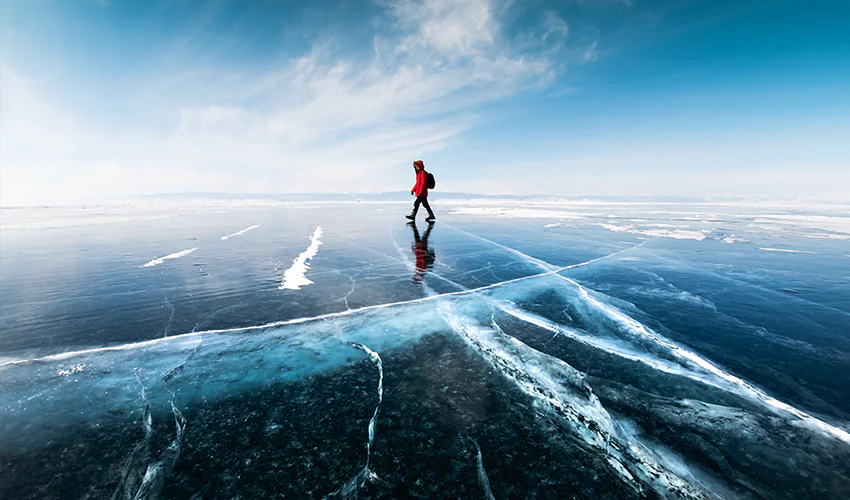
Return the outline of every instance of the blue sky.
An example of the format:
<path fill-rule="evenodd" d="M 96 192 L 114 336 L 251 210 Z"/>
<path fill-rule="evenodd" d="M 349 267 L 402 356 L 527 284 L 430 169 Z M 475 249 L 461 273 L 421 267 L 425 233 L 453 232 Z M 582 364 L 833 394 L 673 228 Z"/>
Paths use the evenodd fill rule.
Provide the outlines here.
<path fill-rule="evenodd" d="M 586 195 L 741 196 L 848 198 L 850 164 L 850 6 L 847 2 L 644 0 L 504 1 L 500 0 L 238 1 L 13 0 L 0 4 L 0 202 L 4 205 L 82 201 L 164 192 L 365 192 L 406 190 L 412 182 L 411 160 L 422 157 L 443 190 L 486 193 Z"/>

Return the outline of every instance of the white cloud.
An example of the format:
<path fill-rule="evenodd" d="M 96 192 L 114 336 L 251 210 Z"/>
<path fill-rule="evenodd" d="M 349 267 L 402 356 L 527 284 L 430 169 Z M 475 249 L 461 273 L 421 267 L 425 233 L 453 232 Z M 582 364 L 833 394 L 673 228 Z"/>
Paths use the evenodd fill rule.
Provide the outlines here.
<path fill-rule="evenodd" d="M 583 55 L 583 60 L 587 62 L 594 62 L 598 60 L 599 55 L 597 49 L 598 41 L 594 41 L 585 51 Z"/>
<path fill-rule="evenodd" d="M 546 16 L 544 26 L 546 30 L 543 36 L 544 40 L 552 36 L 558 35 L 560 40 L 566 39 L 569 29 L 568 25 L 560 16 L 553 12 L 549 12 Z"/>
<path fill-rule="evenodd" d="M 220 68 L 186 67 L 181 74 L 164 76 L 159 84 L 156 104 L 176 119 L 169 131 L 148 129 L 120 135 L 102 132 L 84 154 L 78 150 L 80 132 L 69 120 L 56 120 L 57 114 L 32 97 L 20 105 L 21 110 L 1 119 L 3 128 L 20 130 L 9 140 L 19 143 L 4 160 L 4 175 L 15 187 L 4 181 L 2 204 L 51 201 L 56 190 L 70 191 L 82 198 L 99 194 L 120 195 L 146 192 L 220 190 L 328 192 L 388 190 L 409 176 L 409 160 L 446 148 L 478 121 L 475 106 L 549 83 L 555 71 L 549 50 L 562 44 L 567 32 L 566 25 L 552 14 L 537 27 L 537 47 L 512 45 L 500 18 L 508 4 L 490 0 L 402 0 L 387 4 L 388 22 L 372 41 L 373 57 L 365 60 L 355 52 L 340 56 L 341 47 L 330 41 L 317 41 L 309 53 L 290 59 L 290 63 L 264 71 L 222 73 Z M 30 143 L 37 150 L 54 141 L 48 149 L 63 153 L 47 160 L 17 146 Z M 25 83 L 12 79 L 13 95 L 28 95 Z M 191 104 L 171 96 L 186 96 L 186 89 L 191 89 Z M 73 175 L 55 177 L 55 171 L 72 169 Z M 57 134 L 45 127 L 50 123 L 61 129 Z M 20 169 L 29 170 L 30 175 L 18 175 Z M 48 186 L 61 177 L 62 185 Z M 3 78 L 4 96 L 9 82 Z"/>
<path fill-rule="evenodd" d="M 451 59 L 474 56 L 480 54 L 493 44 L 499 35 L 500 27 L 493 14 L 494 2 L 487 0 L 402 0 L 391 5 L 391 9 L 401 26 L 412 26 L 416 28 L 414 33 L 406 37 L 399 49 L 408 50 L 416 46 L 436 49 L 439 53 Z"/>

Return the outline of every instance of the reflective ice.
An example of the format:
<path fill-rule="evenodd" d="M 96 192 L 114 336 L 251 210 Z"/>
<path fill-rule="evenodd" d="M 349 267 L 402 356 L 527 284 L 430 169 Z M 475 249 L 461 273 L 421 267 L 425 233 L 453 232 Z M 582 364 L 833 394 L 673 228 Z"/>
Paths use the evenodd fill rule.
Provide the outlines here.
<path fill-rule="evenodd" d="M 850 491 L 850 255 L 847 207 L 788 207 L 730 204 L 685 204 L 444 201 L 437 224 L 404 224 L 404 206 L 388 203 L 240 207 L 196 206 L 4 210 L 0 258 L 0 497 L 5 498 L 468 498 L 844 498 Z"/>

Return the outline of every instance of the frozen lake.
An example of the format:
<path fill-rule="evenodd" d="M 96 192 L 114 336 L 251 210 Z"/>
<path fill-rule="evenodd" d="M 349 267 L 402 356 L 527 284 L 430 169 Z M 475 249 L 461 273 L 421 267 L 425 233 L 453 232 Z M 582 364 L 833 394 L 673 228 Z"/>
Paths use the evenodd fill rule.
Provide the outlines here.
<path fill-rule="evenodd" d="M 847 498 L 850 494 L 850 222 L 847 206 L 788 207 L 767 205 L 435 200 L 437 224 L 405 225 L 406 204 L 360 203 L 223 206 L 178 205 L 0 210 L 0 498 L 550 498 Z"/>

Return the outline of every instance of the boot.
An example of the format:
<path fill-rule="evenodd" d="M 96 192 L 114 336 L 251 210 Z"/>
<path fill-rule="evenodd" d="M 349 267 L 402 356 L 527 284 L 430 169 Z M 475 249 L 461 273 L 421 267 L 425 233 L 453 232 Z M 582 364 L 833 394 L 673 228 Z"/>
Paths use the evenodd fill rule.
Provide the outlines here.
<path fill-rule="evenodd" d="M 436 218 L 433 212 L 429 211 L 429 215 L 428 216 L 425 220 L 427 220 L 425 221 L 431 223 L 435 222 Z"/>
<path fill-rule="evenodd" d="M 413 210 L 410 214 L 405 216 L 408 219 L 412 221 L 414 221 L 416 216 L 416 212 L 414 211 Z"/>

